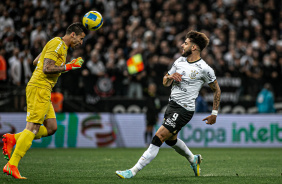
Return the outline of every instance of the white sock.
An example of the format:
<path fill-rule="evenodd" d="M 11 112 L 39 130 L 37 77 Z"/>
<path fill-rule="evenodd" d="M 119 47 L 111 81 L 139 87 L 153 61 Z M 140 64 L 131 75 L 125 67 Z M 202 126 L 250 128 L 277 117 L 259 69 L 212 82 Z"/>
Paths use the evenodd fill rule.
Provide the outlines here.
<path fill-rule="evenodd" d="M 148 164 L 156 157 L 159 151 L 159 148 L 161 148 L 152 144 L 150 144 L 149 148 L 146 150 L 138 161 L 135 166 L 130 169 L 132 172 L 133 176 L 134 176 Z"/>
<path fill-rule="evenodd" d="M 177 152 L 181 155 L 185 157 L 190 163 L 192 163 L 194 159 L 194 155 L 193 154 L 189 149 L 185 143 L 180 139 L 177 139 L 177 141 L 175 145 L 171 147 L 174 148 L 176 152 Z"/>

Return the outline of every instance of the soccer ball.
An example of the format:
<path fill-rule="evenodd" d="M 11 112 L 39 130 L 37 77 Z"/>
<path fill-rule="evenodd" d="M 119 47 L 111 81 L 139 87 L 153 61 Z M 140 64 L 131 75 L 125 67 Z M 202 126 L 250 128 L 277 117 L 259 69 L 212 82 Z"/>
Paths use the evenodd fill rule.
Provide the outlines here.
<path fill-rule="evenodd" d="M 102 28 L 103 22 L 103 18 L 101 14 L 99 12 L 95 11 L 90 11 L 86 13 L 83 18 L 82 22 L 83 24 L 88 30 L 93 31 L 98 30 L 101 26 Z"/>

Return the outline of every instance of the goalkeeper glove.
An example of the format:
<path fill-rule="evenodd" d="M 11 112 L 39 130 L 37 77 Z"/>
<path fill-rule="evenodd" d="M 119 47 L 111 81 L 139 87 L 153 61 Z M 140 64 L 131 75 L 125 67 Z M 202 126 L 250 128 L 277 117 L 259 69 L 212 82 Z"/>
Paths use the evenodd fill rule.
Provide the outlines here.
<path fill-rule="evenodd" d="M 84 62 L 82 58 L 80 57 L 76 59 L 74 59 L 69 63 L 65 65 L 65 71 L 73 70 L 76 69 L 81 68 L 81 67 Z"/>

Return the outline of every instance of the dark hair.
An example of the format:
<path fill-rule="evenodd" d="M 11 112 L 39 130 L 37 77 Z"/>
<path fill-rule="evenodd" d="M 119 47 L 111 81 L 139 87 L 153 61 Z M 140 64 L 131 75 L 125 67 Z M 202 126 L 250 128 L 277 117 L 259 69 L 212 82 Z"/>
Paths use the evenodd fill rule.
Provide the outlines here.
<path fill-rule="evenodd" d="M 189 38 L 191 42 L 192 42 L 198 45 L 201 51 L 209 44 L 209 40 L 205 34 L 200 32 L 195 31 L 191 30 L 193 31 L 189 31 L 186 36 L 186 39 Z"/>
<path fill-rule="evenodd" d="M 76 35 L 80 35 L 83 31 L 86 35 L 87 34 L 87 30 L 83 25 L 81 22 L 77 22 L 72 24 L 67 28 L 66 33 L 67 34 L 72 34 L 70 33 L 75 32 Z"/>

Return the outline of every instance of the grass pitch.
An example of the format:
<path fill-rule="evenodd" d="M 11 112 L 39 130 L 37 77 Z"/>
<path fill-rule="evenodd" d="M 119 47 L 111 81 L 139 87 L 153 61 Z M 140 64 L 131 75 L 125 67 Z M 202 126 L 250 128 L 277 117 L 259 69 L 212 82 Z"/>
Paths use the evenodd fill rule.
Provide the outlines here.
<path fill-rule="evenodd" d="M 80 184 L 97 183 L 101 184 L 108 183 L 151 184 L 162 183 L 160 184 L 186 183 L 195 184 L 200 183 L 209 184 L 207 183 L 244 184 L 273 183 L 282 184 L 282 148 L 255 148 L 245 149 L 232 148 L 228 149 L 216 148 L 192 148 L 191 151 L 195 154 L 200 153 L 204 159 L 201 165 L 201 177 L 195 177 L 193 172 L 186 160 L 172 149 L 168 148 L 161 148 L 158 155 L 155 159 L 133 178 L 129 179 L 120 179 L 115 174 L 115 170 L 124 170 L 130 168 L 135 164 L 146 149 L 145 148 L 131 149 L 102 149 L 30 149 L 20 163 L 19 168 L 22 175 L 28 178 L 28 180 L 16 180 L 9 176 L 2 174 L 0 176 L 0 184 L 21 183 L 33 184 L 32 183 L 41 184 L 45 183 L 52 184 L 63 183 Z M 5 167 L 6 161 L 3 157 L 0 161 L 1 167 Z"/>

